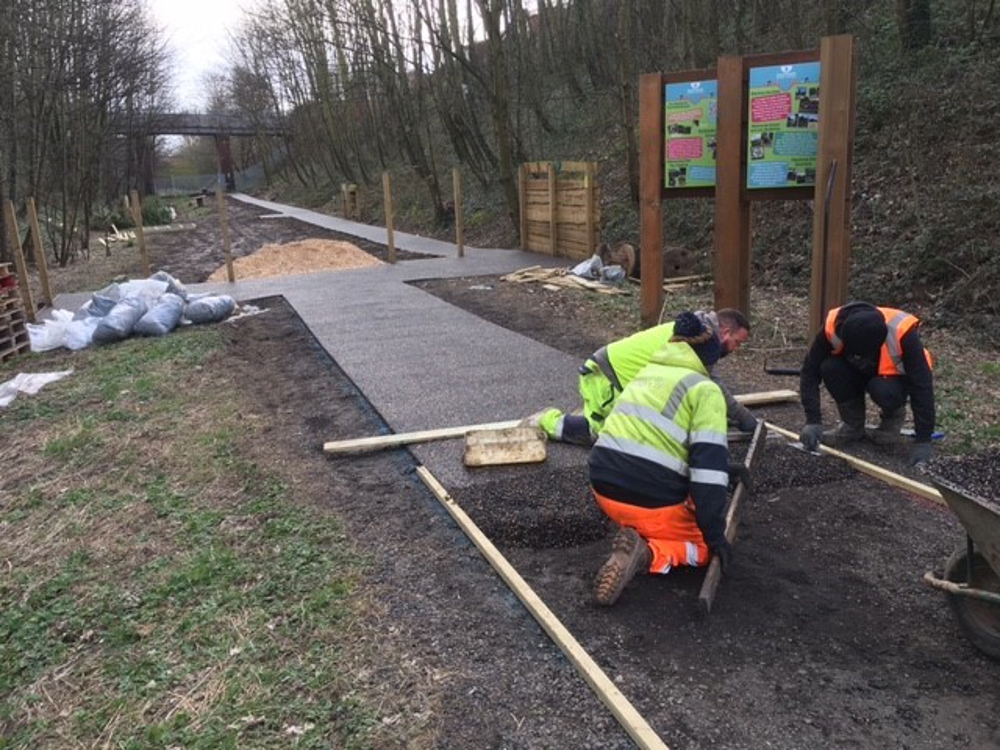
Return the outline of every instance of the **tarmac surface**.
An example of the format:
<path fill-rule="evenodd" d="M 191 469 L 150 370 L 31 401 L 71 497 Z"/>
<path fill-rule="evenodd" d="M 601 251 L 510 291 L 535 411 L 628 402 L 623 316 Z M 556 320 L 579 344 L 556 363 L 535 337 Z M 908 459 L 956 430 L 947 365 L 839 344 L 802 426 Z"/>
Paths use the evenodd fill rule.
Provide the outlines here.
<path fill-rule="evenodd" d="M 386 423 L 386 432 L 401 433 L 519 419 L 550 405 L 574 407 L 579 359 L 481 319 L 407 283 L 418 280 L 508 273 L 532 265 L 566 267 L 566 259 L 506 249 L 484 249 L 465 246 L 461 259 L 454 244 L 395 231 L 393 237 L 396 248 L 436 256 L 372 267 L 224 283 L 186 284 L 189 292 L 227 293 L 241 303 L 278 294 L 285 298 L 333 360 L 355 384 Z M 234 193 L 230 197 L 274 212 L 271 217 L 287 217 L 386 245 L 387 229 Z M 463 467 L 458 440 L 410 445 L 415 456 L 448 490 L 474 484 L 474 473 Z M 580 465 L 579 448 L 549 443 L 547 461 L 554 467 Z M 77 309 L 90 295 L 60 295 L 55 301 L 56 308 Z"/>

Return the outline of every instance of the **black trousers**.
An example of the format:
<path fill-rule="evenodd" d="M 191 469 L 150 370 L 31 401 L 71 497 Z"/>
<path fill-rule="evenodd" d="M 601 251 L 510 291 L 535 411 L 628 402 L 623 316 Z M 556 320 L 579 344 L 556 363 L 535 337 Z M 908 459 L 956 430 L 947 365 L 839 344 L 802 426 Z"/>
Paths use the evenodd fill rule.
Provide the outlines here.
<path fill-rule="evenodd" d="M 838 403 L 862 399 L 867 393 L 875 404 L 885 413 L 892 413 L 905 406 L 908 395 L 904 377 L 895 376 L 871 376 L 854 368 L 843 357 L 829 357 L 821 364 L 821 377 L 833 399 Z"/>

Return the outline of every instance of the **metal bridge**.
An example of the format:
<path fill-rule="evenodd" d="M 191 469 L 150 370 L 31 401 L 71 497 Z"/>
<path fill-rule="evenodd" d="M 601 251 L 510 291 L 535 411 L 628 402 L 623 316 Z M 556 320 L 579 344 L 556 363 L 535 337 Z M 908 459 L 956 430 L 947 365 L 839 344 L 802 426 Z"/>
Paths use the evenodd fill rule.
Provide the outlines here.
<path fill-rule="evenodd" d="M 286 134 L 285 122 L 272 118 L 266 118 L 259 120 L 253 120 L 241 115 L 225 114 L 160 113 L 144 118 L 140 118 L 131 131 L 145 135 L 233 136 L 278 135 Z"/>
<path fill-rule="evenodd" d="M 227 190 L 235 190 L 236 186 L 233 160 L 230 148 L 230 138 L 265 135 L 276 136 L 288 136 L 284 121 L 274 118 L 252 119 L 241 115 L 229 114 L 163 113 L 156 113 L 136 118 L 127 126 L 119 130 L 119 134 L 147 139 L 147 150 L 152 148 L 152 137 L 162 135 L 206 136 L 214 138 L 219 166 L 224 178 Z M 154 190 L 151 168 L 152 158 L 143 160 L 146 174 L 143 179 L 148 195 Z"/>

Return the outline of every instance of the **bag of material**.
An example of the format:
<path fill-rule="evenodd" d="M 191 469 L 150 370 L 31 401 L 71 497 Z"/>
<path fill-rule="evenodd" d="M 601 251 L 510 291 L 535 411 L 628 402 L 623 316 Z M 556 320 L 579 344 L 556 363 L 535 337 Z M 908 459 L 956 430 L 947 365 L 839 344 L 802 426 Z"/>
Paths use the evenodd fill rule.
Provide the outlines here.
<path fill-rule="evenodd" d="M 74 317 L 75 320 L 79 320 L 89 317 L 102 317 L 108 314 L 118 302 L 120 298 L 107 296 L 95 292 L 91 297 L 91 299 L 78 310 Z"/>
<path fill-rule="evenodd" d="M 153 274 L 150 279 L 167 283 L 167 288 L 165 292 L 179 296 L 182 300 L 187 301 L 190 297 L 185 285 L 165 271 L 161 270 Z"/>
<path fill-rule="evenodd" d="M 31 352 L 42 352 L 64 347 L 67 327 L 72 319 L 73 315 L 70 311 L 59 309 L 52 310 L 51 318 L 44 321 L 40 324 L 27 324 Z"/>
<path fill-rule="evenodd" d="M 590 258 L 579 263 L 570 270 L 570 273 L 576 276 L 589 279 L 600 279 L 603 266 L 601 258 L 595 254 Z"/>
<path fill-rule="evenodd" d="M 122 301 L 128 298 L 138 298 L 144 301 L 148 307 L 168 291 L 168 282 L 161 280 L 150 278 L 149 279 L 131 280 L 125 282 L 118 285 Z"/>
<path fill-rule="evenodd" d="M 178 325 L 184 309 L 184 300 L 176 294 L 165 293 L 136 323 L 132 331 L 138 335 L 153 336 L 160 336 L 168 334 Z"/>
<path fill-rule="evenodd" d="M 119 302 L 106 316 L 100 319 L 93 336 L 93 341 L 97 343 L 109 343 L 119 341 L 128 337 L 131 333 L 136 323 L 147 312 L 147 303 L 137 297 L 126 297 Z"/>
<path fill-rule="evenodd" d="M 207 296 L 193 301 L 189 301 L 184 311 L 184 316 L 193 323 L 198 324 L 218 322 L 229 316 L 235 309 L 235 301 L 230 295 Z"/>
<path fill-rule="evenodd" d="M 65 347 L 73 351 L 81 350 L 91 345 L 96 328 L 102 318 L 100 317 L 87 316 L 82 318 L 74 318 L 67 326 L 65 337 Z"/>

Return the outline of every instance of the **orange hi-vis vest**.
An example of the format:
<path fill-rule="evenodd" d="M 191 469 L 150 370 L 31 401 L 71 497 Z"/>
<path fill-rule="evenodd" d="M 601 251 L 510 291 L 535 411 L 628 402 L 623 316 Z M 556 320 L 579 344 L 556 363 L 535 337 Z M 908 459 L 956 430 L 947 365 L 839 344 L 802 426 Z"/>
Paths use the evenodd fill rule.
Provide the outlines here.
<path fill-rule="evenodd" d="M 905 334 L 917 325 L 920 321 L 913 315 L 897 309 L 885 307 L 875 308 L 883 315 L 888 330 L 886 339 L 881 348 L 878 369 L 878 376 L 900 376 L 906 374 L 902 359 L 902 340 Z M 835 332 L 835 323 L 841 307 L 830 309 L 826 318 L 825 335 L 831 346 L 833 355 L 840 356 L 844 350 L 844 343 Z M 933 361 L 930 353 L 925 347 L 924 352 L 929 367 L 933 370 Z"/>

